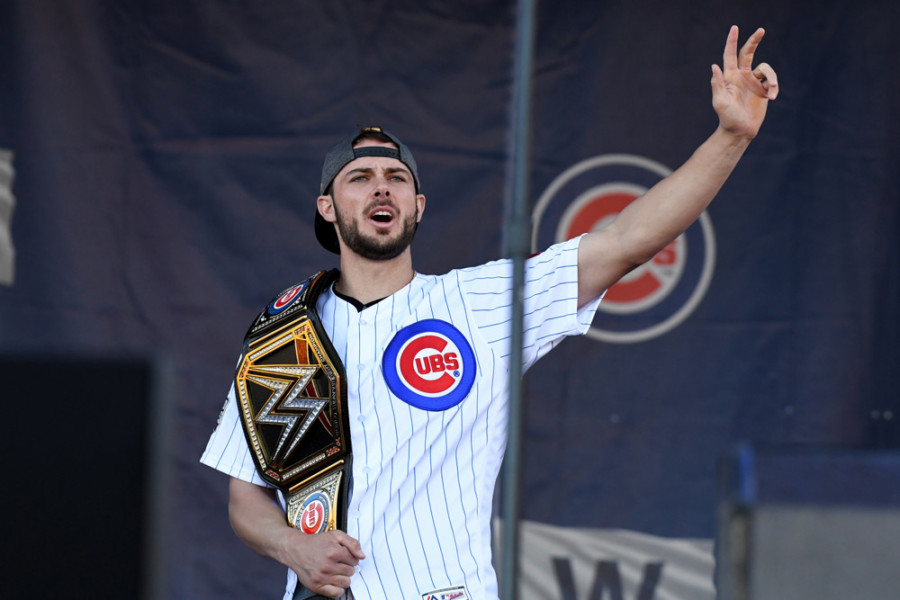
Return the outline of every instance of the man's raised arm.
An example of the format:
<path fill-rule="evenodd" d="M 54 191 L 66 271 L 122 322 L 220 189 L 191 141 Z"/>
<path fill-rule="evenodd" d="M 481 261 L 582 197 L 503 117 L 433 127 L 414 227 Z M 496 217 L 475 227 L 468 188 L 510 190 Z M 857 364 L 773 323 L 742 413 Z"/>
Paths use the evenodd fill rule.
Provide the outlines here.
<path fill-rule="evenodd" d="M 712 85 L 713 106 L 719 118 L 718 128 L 694 153 L 685 164 L 624 209 L 611 224 L 602 230 L 588 234 L 579 246 L 579 307 L 598 296 L 631 270 L 647 261 L 688 228 L 703 212 L 729 176 L 763 122 L 769 100 L 774 100 L 778 93 L 777 77 L 773 69 L 765 62 L 753 68 L 753 55 L 765 32 L 759 28 L 738 52 L 738 28 L 734 25 L 728 34 L 722 67 L 712 65 Z"/>

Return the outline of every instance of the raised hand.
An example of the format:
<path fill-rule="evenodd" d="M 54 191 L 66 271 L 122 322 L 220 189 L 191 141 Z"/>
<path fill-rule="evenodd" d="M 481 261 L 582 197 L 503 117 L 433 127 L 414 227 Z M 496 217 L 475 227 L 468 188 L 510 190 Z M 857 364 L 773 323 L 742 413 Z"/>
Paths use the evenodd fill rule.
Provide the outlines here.
<path fill-rule="evenodd" d="M 770 65 L 763 63 L 753 68 L 754 53 L 765 32 L 762 28 L 757 29 L 738 52 L 738 26 L 732 26 L 729 32 L 725 48 L 722 69 L 717 65 L 712 65 L 712 80 L 713 106 L 719 117 L 720 127 L 727 132 L 738 136 L 755 137 L 765 117 L 768 102 L 778 96 L 778 83 L 776 73 Z"/>

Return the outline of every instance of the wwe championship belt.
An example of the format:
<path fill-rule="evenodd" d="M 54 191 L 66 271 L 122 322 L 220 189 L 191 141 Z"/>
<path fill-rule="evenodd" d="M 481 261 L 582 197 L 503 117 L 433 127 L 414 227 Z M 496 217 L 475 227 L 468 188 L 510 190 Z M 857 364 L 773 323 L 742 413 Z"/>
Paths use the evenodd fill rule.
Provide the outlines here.
<path fill-rule="evenodd" d="M 286 291 L 264 309 L 253 323 L 245 338 L 240 362 L 235 377 L 236 392 L 244 430 L 258 470 L 263 479 L 281 489 L 287 500 L 287 520 L 293 527 L 310 534 L 336 529 L 345 530 L 352 460 L 343 365 L 324 332 L 315 310 L 316 297 L 337 277 L 337 270 L 318 274 Z"/>

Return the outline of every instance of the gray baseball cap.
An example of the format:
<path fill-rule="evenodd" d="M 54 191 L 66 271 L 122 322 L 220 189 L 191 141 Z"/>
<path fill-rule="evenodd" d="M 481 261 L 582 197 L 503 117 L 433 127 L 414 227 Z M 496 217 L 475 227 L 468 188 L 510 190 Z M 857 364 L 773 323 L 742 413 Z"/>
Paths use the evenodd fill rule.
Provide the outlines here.
<path fill-rule="evenodd" d="M 416 163 L 409 148 L 395 136 L 380 127 L 361 127 L 358 131 L 345 137 L 339 142 L 326 154 L 323 166 L 320 184 L 320 194 L 324 194 L 343 167 L 350 162 L 358 158 L 368 156 L 375 156 L 395 158 L 405 164 L 411 170 L 417 193 L 419 189 L 419 180 Z M 329 251 L 340 254 L 340 247 L 334 225 L 324 220 L 316 209 L 315 214 L 315 234 L 320 244 Z M 361 138 L 369 135 L 382 135 L 398 147 L 396 148 L 380 146 L 353 147 L 354 143 Z"/>

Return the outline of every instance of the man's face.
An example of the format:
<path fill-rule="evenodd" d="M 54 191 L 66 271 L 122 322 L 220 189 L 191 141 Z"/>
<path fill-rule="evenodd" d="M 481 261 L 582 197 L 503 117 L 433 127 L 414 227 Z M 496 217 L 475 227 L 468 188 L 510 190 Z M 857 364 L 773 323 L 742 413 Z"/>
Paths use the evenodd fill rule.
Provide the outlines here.
<path fill-rule="evenodd" d="M 320 210 L 327 221 L 336 222 L 342 246 L 342 254 L 348 250 L 366 259 L 382 261 L 393 259 L 408 249 L 424 209 L 425 197 L 416 194 L 414 178 L 406 165 L 397 159 L 377 156 L 358 158 L 345 165 L 335 178 L 332 185 L 333 193 L 331 198 L 324 196 L 319 198 Z M 363 140 L 355 147 L 376 146 L 395 147 L 391 144 L 372 140 Z"/>

